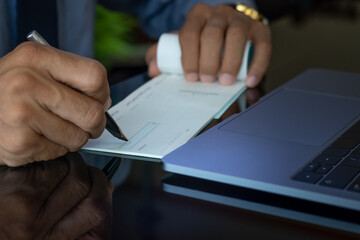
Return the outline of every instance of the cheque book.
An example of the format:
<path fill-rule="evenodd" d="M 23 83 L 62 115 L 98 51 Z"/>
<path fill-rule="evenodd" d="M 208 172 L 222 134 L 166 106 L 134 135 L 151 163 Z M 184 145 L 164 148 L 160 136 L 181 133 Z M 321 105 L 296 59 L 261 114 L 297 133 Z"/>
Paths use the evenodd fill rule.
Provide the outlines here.
<path fill-rule="evenodd" d="M 99 138 L 90 140 L 82 149 L 86 151 L 125 155 L 131 158 L 149 158 L 155 161 L 160 161 L 166 155 L 179 147 L 195 136 L 214 119 L 219 118 L 232 103 L 236 101 L 246 88 L 244 80 L 247 73 L 248 59 L 250 43 L 246 44 L 242 61 L 242 65 L 238 75 L 238 79 L 232 86 L 223 86 L 217 81 L 212 83 L 192 82 L 187 82 L 182 74 L 180 45 L 177 34 L 163 34 L 159 40 L 157 55 L 158 64 L 161 74 L 147 82 L 130 94 L 126 98 L 109 109 L 108 112 L 122 129 L 129 141 L 123 141 L 115 138 L 105 129 L 103 133 Z"/>

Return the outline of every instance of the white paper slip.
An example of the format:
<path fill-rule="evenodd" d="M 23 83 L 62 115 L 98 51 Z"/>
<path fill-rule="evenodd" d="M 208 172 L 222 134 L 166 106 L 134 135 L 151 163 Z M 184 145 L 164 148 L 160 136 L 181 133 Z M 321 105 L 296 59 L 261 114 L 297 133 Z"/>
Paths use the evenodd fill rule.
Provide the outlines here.
<path fill-rule="evenodd" d="M 106 129 L 100 138 L 91 140 L 85 145 L 83 149 L 88 150 L 160 159 L 168 153 L 182 145 L 194 136 L 213 119 L 216 114 L 233 99 L 234 95 L 238 95 L 245 90 L 245 84 L 241 81 L 237 81 L 234 85 L 228 86 L 222 86 L 217 82 L 209 84 L 199 83 L 201 82 L 192 83 L 186 82 L 182 76 L 162 74 L 146 83 L 108 111 L 122 129 L 130 141 L 126 142 L 114 138 Z"/>
<path fill-rule="evenodd" d="M 158 44 L 157 53 L 157 62 L 160 72 L 165 73 L 178 74 L 182 75 L 183 71 L 181 61 L 181 51 L 179 39 L 179 36 L 176 34 L 165 33 L 160 36 Z M 242 64 L 237 77 L 238 80 L 244 80 L 247 74 L 248 64 L 249 50 L 252 42 L 248 41 L 245 46 L 244 53 L 242 60 Z"/>
<path fill-rule="evenodd" d="M 122 141 L 112 136 L 106 129 L 99 139 L 90 140 L 83 148 L 85 150 L 125 155 L 135 157 L 148 158 L 161 160 L 164 156 L 182 145 L 196 135 L 209 123 L 215 118 L 219 117 L 240 95 L 246 88 L 244 81 L 236 81 L 232 86 L 223 86 L 219 82 L 209 83 L 203 83 L 199 82 L 191 83 L 186 81 L 182 74 L 174 74 L 164 73 L 159 76 L 151 80 L 140 87 L 122 101 L 111 108 L 108 112 L 114 119 L 121 128 L 129 140 L 128 142 Z M 161 51 L 166 52 L 174 48 L 174 44 L 178 45 L 178 38 L 173 36 L 169 36 L 168 40 L 158 42 Z M 247 57 L 249 49 L 249 43 L 245 50 L 243 62 L 247 63 Z M 176 60 L 172 61 L 175 65 L 181 64 L 179 59 L 181 55 L 177 54 Z M 158 62 L 164 62 L 164 55 L 160 54 L 161 57 L 158 56 Z M 244 72 L 240 72 L 243 80 L 246 75 L 246 67 Z"/>

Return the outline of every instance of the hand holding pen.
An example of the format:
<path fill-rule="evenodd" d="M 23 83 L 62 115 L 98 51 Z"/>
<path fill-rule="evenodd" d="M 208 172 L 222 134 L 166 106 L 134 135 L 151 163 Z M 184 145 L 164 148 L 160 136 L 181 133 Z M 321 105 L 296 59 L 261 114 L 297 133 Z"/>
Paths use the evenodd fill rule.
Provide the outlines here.
<path fill-rule="evenodd" d="M 115 137 L 120 139 L 124 141 L 128 141 L 128 140 L 120 128 L 116 123 L 108 112 L 105 112 L 106 118 L 106 129 Z M 39 43 L 43 45 L 49 46 L 49 45 L 45 39 L 37 32 L 34 30 L 35 31 L 30 32 L 27 37 L 28 40 L 33 41 Z"/>
<path fill-rule="evenodd" d="M 50 160 L 71 152 L 79 150 L 90 138 L 98 138 L 102 133 L 106 125 L 106 118 L 103 108 L 107 109 L 110 102 L 110 92 L 105 69 L 101 64 L 94 60 L 72 54 L 53 48 L 30 42 L 24 42 L 9 54 L 0 59 L 0 164 L 5 164 L 9 166 L 18 166 L 33 162 Z"/>

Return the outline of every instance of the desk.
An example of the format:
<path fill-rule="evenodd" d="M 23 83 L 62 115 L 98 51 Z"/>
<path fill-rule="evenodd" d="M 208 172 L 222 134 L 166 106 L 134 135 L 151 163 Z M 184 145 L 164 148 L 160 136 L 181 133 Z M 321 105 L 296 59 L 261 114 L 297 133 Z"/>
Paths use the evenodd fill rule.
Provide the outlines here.
<path fill-rule="evenodd" d="M 168 193 L 163 190 L 162 180 L 167 174 L 159 163 L 136 160 L 124 160 L 114 178 L 114 189 L 112 199 L 112 209 L 97 208 L 97 210 L 111 210 L 113 217 L 111 230 L 112 239 L 277 239 L 360 239 L 360 236 L 336 230 L 255 211 Z M 353 20 L 317 16 L 309 18 L 304 25 L 294 26 L 289 18 L 280 19 L 272 24 L 274 51 L 271 64 L 264 85 L 266 93 L 309 67 L 320 67 L 359 72 L 359 62 L 360 50 L 359 46 L 360 38 L 360 18 Z M 5 167 L 0 167 L 0 189 L 3 193 L 0 203 L 1 208 L 0 217 L 0 228 L 12 228 L 6 221 L 31 221 L 36 225 L 38 219 L 47 214 L 54 214 L 67 200 L 58 195 L 58 203 L 50 208 L 40 208 L 36 218 L 32 219 L 25 218 L 35 213 L 34 205 L 46 190 L 41 184 L 28 180 L 35 175 L 26 173 L 31 168 L 21 168 L 18 176 L 8 173 Z M 43 172 L 48 169 L 53 169 L 46 176 L 52 179 L 61 174 L 66 175 L 67 167 L 61 161 L 40 165 Z M 13 196 L 20 193 L 15 188 L 15 182 L 21 183 L 19 189 L 26 190 L 28 194 L 11 205 L 5 201 L 10 199 L 4 197 L 4 189 Z M 145 79 L 145 75 L 138 75 L 126 88 L 114 86 L 113 99 L 116 103 L 116 91 L 130 91 Z M 101 168 L 109 160 L 106 156 L 86 155 L 87 163 Z M 20 229 L 26 232 L 46 231 L 46 223 L 30 229 Z M 247 92 L 252 102 L 261 95 L 261 91 Z M 68 188 L 61 191 L 70 191 L 76 182 L 70 182 Z M 75 223 L 67 227 L 68 231 L 76 227 Z M 56 168 L 46 167 L 53 164 L 59 164 Z M 105 199 L 97 199 L 94 206 Z M 91 214 L 92 208 L 83 214 Z M 14 178 L 9 182 L 5 182 L 9 177 Z M 73 175 L 73 181 L 80 179 Z M 79 164 L 82 169 L 86 169 L 83 164 Z M 14 228 L 14 233 L 21 230 Z M 31 188 L 28 184 L 33 184 Z"/>
<path fill-rule="evenodd" d="M 163 191 L 161 180 L 166 174 L 158 163 L 131 161 L 132 166 L 127 179 L 120 187 L 115 189 L 113 206 L 115 215 L 112 232 L 115 240 L 121 237 L 125 239 L 355 239 L 360 237 L 343 232 L 261 213 L 168 193 Z M 360 40 L 360 17 L 353 19 L 345 17 L 320 14 L 307 17 L 302 23 L 294 24 L 292 18 L 282 18 L 272 23 L 273 53 L 271 63 L 264 84 L 264 89 L 268 92 L 306 69 L 314 67 L 329 68 L 346 71 L 359 72 Z M 251 96 L 258 96 L 258 91 Z"/>

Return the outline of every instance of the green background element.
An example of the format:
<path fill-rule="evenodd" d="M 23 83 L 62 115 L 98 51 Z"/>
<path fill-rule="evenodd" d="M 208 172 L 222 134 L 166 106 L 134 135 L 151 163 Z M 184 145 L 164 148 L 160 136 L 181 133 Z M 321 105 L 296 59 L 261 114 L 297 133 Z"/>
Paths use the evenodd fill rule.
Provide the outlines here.
<path fill-rule="evenodd" d="M 119 65 L 129 66 L 143 64 L 145 52 L 148 46 L 136 44 L 136 38 L 133 30 L 139 28 L 139 22 L 136 17 L 132 15 L 109 10 L 99 5 L 96 8 L 95 37 L 95 59 L 99 60 L 109 71 Z"/>

